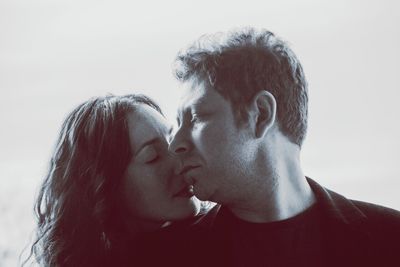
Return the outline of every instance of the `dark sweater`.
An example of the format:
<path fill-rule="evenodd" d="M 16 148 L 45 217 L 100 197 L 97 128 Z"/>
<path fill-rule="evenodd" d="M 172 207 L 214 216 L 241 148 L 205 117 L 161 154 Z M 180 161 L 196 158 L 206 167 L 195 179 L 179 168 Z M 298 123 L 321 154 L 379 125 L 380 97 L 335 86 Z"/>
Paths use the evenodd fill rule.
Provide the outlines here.
<path fill-rule="evenodd" d="M 315 205 L 301 214 L 289 219 L 270 223 L 256 224 L 243 221 L 237 218 L 225 208 L 217 205 L 206 215 L 198 217 L 196 221 L 184 227 L 165 229 L 149 238 L 144 250 L 151 249 L 151 257 L 147 256 L 146 266 L 400 266 L 400 212 L 395 210 L 372 204 L 348 199 L 334 192 L 324 188 L 311 179 L 307 178 L 317 200 Z"/>

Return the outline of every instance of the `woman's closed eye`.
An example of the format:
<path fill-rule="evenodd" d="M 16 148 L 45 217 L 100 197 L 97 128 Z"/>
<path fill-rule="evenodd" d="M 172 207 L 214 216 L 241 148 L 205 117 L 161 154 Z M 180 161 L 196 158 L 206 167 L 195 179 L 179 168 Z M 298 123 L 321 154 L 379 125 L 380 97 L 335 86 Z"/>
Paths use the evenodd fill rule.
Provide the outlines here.
<path fill-rule="evenodd" d="M 141 163 L 142 162 L 144 164 L 151 164 L 155 163 L 159 160 L 161 156 L 158 149 L 156 149 L 154 145 L 149 145 L 145 147 L 144 147 L 140 153 L 139 153 L 138 157 Z"/>
<path fill-rule="evenodd" d="M 155 163 L 160 159 L 160 155 L 158 154 L 155 155 L 149 159 L 144 163 L 148 164 L 152 164 Z"/>

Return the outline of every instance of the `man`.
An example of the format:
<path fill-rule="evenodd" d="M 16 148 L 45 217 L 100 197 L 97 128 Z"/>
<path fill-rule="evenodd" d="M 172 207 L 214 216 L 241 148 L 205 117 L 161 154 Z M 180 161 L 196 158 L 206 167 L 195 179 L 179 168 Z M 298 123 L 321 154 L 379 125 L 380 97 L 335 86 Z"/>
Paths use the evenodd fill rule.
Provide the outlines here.
<path fill-rule="evenodd" d="M 400 266 L 396 253 L 400 251 L 400 213 L 394 210 L 362 202 L 350 200 L 321 186 L 303 174 L 300 162 L 300 154 L 307 127 L 307 84 L 301 64 L 287 44 L 268 31 L 248 28 L 239 31 L 223 34 L 204 36 L 185 51 L 179 54 L 176 61 L 176 76 L 184 87 L 182 103 L 178 112 L 178 128 L 170 144 L 170 151 L 180 157 L 183 162 L 182 172 L 198 198 L 219 203 L 192 228 L 187 247 L 202 254 L 193 262 L 208 266 L 367 266 Z"/>

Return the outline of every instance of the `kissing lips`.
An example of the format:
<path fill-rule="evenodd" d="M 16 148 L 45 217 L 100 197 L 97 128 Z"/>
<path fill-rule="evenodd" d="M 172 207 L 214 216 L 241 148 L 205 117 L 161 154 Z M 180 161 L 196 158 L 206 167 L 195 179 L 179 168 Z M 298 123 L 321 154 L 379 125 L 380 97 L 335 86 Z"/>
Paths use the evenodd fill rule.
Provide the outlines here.
<path fill-rule="evenodd" d="M 180 175 L 184 175 L 185 176 L 192 170 L 201 166 L 193 166 L 189 165 L 187 166 L 186 166 L 181 170 Z"/>
<path fill-rule="evenodd" d="M 174 197 L 179 197 L 190 198 L 194 195 L 193 190 L 193 186 L 191 185 L 187 186 L 186 186 L 176 194 L 175 193 Z"/>

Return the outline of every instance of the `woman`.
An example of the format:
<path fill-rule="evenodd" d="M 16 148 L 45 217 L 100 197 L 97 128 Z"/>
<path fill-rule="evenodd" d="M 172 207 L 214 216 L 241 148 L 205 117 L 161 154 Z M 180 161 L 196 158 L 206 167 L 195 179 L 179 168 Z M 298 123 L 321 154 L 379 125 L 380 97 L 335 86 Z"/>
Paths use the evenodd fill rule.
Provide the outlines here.
<path fill-rule="evenodd" d="M 128 95 L 126 96 L 109 96 L 92 99 L 78 106 L 65 120 L 51 161 L 49 171 L 42 185 L 35 208 L 38 218 L 37 240 L 31 248 L 41 266 L 114 266 L 129 265 L 135 257 L 135 252 L 140 246 L 139 240 L 144 233 L 154 231 L 171 221 L 181 220 L 195 216 L 199 211 L 199 202 L 193 195 L 192 191 L 176 173 L 180 163 L 168 153 L 168 137 L 172 127 L 165 119 L 159 107 L 150 99 L 142 95 Z"/>

